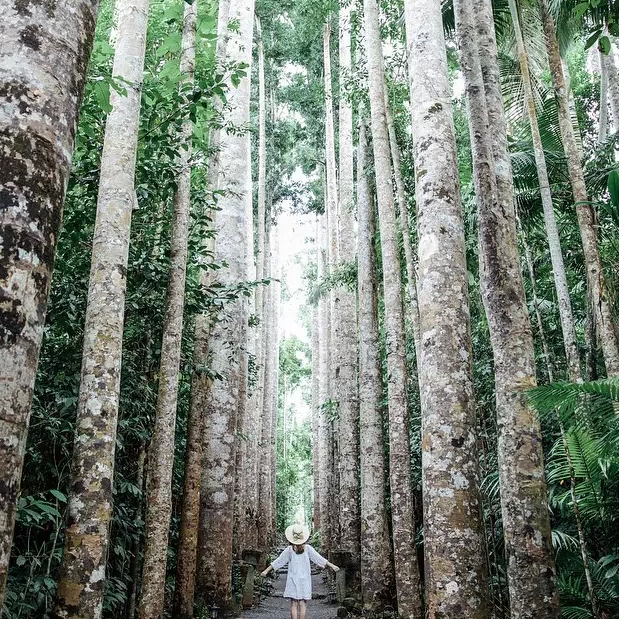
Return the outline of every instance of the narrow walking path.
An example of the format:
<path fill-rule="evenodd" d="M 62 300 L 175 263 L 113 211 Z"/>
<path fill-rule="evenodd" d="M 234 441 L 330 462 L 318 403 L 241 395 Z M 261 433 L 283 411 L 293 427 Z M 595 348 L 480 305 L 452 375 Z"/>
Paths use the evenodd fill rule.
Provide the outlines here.
<path fill-rule="evenodd" d="M 248 610 L 244 611 L 241 615 L 242 619 L 263 619 L 267 617 L 271 619 L 287 619 L 290 615 L 290 603 L 288 599 L 283 598 L 283 594 L 287 575 L 285 570 L 281 570 L 277 579 L 273 581 L 274 586 L 269 596 L 261 600 L 259 604 Z M 336 617 L 337 605 L 328 603 L 328 586 L 322 580 L 323 571 L 312 575 L 312 600 L 308 601 L 307 614 L 307 619 L 331 619 Z"/>

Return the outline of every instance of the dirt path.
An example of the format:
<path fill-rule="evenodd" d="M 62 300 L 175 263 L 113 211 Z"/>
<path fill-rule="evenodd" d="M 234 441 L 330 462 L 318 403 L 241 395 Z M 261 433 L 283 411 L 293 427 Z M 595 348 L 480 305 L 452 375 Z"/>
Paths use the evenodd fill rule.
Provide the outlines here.
<path fill-rule="evenodd" d="M 286 581 L 286 572 L 281 570 L 277 579 L 273 581 L 274 585 L 272 592 L 268 597 L 262 599 L 259 604 L 248 610 L 243 611 L 240 619 L 284 619 L 288 619 L 290 615 L 290 601 L 282 597 Z M 322 572 L 312 576 L 312 600 L 308 602 L 307 619 L 331 619 L 336 617 L 337 605 L 327 603 L 327 585 L 322 582 Z"/>

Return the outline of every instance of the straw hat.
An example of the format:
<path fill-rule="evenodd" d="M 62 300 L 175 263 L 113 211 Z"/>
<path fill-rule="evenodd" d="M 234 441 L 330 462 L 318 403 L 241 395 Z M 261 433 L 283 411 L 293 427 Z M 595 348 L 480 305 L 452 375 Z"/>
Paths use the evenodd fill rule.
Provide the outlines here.
<path fill-rule="evenodd" d="M 292 544 L 299 545 L 306 543 L 310 536 L 309 528 L 301 524 L 296 523 L 287 527 L 285 531 L 285 536 L 288 541 Z"/>

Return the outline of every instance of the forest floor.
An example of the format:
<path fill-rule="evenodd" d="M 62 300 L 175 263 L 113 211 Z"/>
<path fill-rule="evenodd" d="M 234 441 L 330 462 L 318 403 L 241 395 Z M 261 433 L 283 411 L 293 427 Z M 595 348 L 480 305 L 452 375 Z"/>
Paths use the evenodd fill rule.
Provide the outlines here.
<path fill-rule="evenodd" d="M 287 575 L 285 571 L 281 571 L 277 579 L 272 581 L 274 586 L 269 596 L 262 599 L 260 603 L 242 613 L 241 619 L 287 619 L 290 615 L 290 603 L 288 599 L 283 598 Z M 327 586 L 322 579 L 322 571 L 317 574 L 312 574 L 312 600 L 308 601 L 307 614 L 307 619 L 330 619 L 335 618 L 338 606 L 327 601 Z"/>

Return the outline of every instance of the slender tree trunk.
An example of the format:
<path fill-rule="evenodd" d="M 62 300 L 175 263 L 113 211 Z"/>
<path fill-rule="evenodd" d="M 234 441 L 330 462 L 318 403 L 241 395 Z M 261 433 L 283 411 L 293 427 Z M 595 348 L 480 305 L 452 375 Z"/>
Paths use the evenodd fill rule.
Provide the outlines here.
<path fill-rule="evenodd" d="M 270 454 L 270 505 L 269 538 L 271 546 L 275 546 L 277 525 L 276 494 L 276 466 L 279 392 L 279 317 L 281 293 L 279 251 L 279 239 L 277 226 L 274 220 L 271 231 L 271 273 L 273 290 L 268 310 L 269 316 L 269 355 L 272 359 L 270 366 L 272 374 L 270 378 L 272 389 L 270 401 L 265 404 L 269 406 L 271 413 Z"/>
<path fill-rule="evenodd" d="M 380 238 L 382 252 L 386 342 L 387 367 L 388 377 L 387 389 L 389 416 L 389 456 L 393 542 L 398 610 L 400 617 L 421 618 L 422 612 L 419 572 L 415 548 L 415 528 L 412 499 L 409 423 L 407 404 L 407 375 L 405 333 L 399 251 L 392 178 L 391 158 L 385 108 L 383 55 L 380 36 L 378 4 L 376 0 L 364 0 L 364 18 L 370 103 Z"/>
<path fill-rule="evenodd" d="M 406 271 L 406 290 L 408 298 L 408 302 L 405 306 L 407 320 L 412 330 L 416 356 L 418 356 L 419 346 L 419 318 L 417 294 L 417 280 L 416 257 L 414 253 L 411 231 L 409 223 L 407 202 L 405 188 L 401 168 L 400 150 L 397 142 L 395 128 L 389 102 L 388 91 L 385 87 L 385 107 L 391 155 L 393 166 L 398 208 L 399 223 L 402 234 Z"/>
<path fill-rule="evenodd" d="M 134 540 L 130 568 L 130 575 L 131 579 L 130 592 L 128 596 L 127 613 L 127 619 L 134 619 L 136 611 L 138 598 L 138 584 L 140 573 L 140 557 L 141 535 L 137 535 Z M 139 449 L 135 485 L 141 492 L 139 505 L 135 516 L 137 522 L 143 520 L 143 499 L 145 495 L 145 480 L 146 446 L 141 442 Z"/>
<path fill-rule="evenodd" d="M 183 613 L 193 613 L 197 568 L 197 552 L 200 541 L 200 502 L 203 450 L 204 426 L 204 416 L 212 383 L 210 375 L 206 370 L 209 364 L 209 349 L 211 318 L 208 314 L 198 314 L 195 319 L 191 393 L 183 494 L 183 508 L 179 536 L 175 599 L 175 607 L 180 619 L 184 619 Z M 230 0 L 221 0 L 219 4 L 217 33 L 218 32 L 215 60 L 218 67 L 222 65 L 226 48 Z M 220 133 L 219 129 L 213 128 L 209 137 L 209 145 L 211 149 L 208 171 L 208 187 L 216 190 L 219 174 L 219 155 Z M 203 270 L 200 276 L 200 285 L 203 290 L 210 285 L 210 275 Z M 204 244 L 205 253 L 212 255 L 215 247 L 214 239 L 208 238 Z M 221 101 L 216 97 L 213 102 L 214 109 L 221 110 Z"/>
<path fill-rule="evenodd" d="M 619 130 L 619 75 L 615 59 L 614 50 L 614 46 L 612 46 L 610 52 L 606 54 L 601 53 L 601 61 L 607 78 L 608 94 L 608 98 L 612 119 L 612 126 L 614 131 Z"/>
<path fill-rule="evenodd" d="M 87 66 L 91 51 L 99 3 L 95 0 L 68 0 L 51 5 L 4 3 L 0 36 L 0 71 L 5 86 L 0 93 L 0 252 L 0 425 L 0 546 L 0 608 L 3 604 L 31 405 L 46 312 L 51 272 L 61 220 Z"/>
<path fill-rule="evenodd" d="M 598 137 L 598 145 L 604 144 L 608 136 L 609 126 L 608 103 L 609 96 L 608 95 L 609 84 L 608 75 L 608 69 L 602 53 L 598 48 L 597 52 L 600 68 L 600 83 L 599 114 Z"/>
<path fill-rule="evenodd" d="M 338 362 L 342 347 L 342 315 L 340 311 L 341 299 L 341 289 L 336 287 L 329 291 L 330 340 L 328 369 L 330 373 L 329 381 L 329 397 L 337 411 L 330 424 L 329 434 L 330 450 L 328 473 L 330 487 L 328 516 L 330 520 L 330 547 L 334 549 L 339 547 L 340 540 L 339 479 L 337 461 L 338 439 L 342 379 Z M 333 108 L 330 39 L 331 31 L 329 21 L 326 22 L 324 34 L 325 113 L 326 161 L 326 210 L 328 226 L 328 272 L 331 276 L 338 267 L 340 256 L 339 208 Z"/>
<path fill-rule="evenodd" d="M 429 619 L 442 617 L 489 618 L 477 474 L 475 410 L 472 379 L 472 354 L 465 245 L 449 81 L 440 0 L 411 0 L 405 4 L 405 14 L 410 71 L 418 221 L 420 348 L 419 378 L 422 416 L 422 470 L 426 575 L 426 603 Z"/>
<path fill-rule="evenodd" d="M 359 379 L 361 446 L 360 452 L 361 472 L 361 585 L 364 610 L 371 615 L 383 608 L 392 597 L 395 576 L 391 559 L 390 544 L 385 496 L 385 464 L 382 414 L 382 374 L 378 318 L 378 289 L 376 269 L 375 228 L 375 216 L 369 181 L 366 170 L 369 166 L 368 148 L 365 122 L 360 108 L 359 143 L 357 165 L 357 213 L 359 230 L 358 243 Z"/>
<path fill-rule="evenodd" d="M 110 102 L 113 108 L 107 120 L 102 159 L 88 298 L 84 331 L 83 357 L 70 490 L 68 502 L 69 515 L 59 581 L 55 617 L 99 618 L 102 610 L 110 522 L 112 511 L 112 490 L 120 382 L 125 293 L 131 219 L 135 201 L 134 181 L 141 93 L 149 4 L 148 0 L 130 0 L 119 9 L 118 38 L 113 73 L 125 82 L 126 94 L 120 95 L 112 90 Z"/>
<path fill-rule="evenodd" d="M 154 429 L 149 450 L 145 528 L 145 542 L 142 587 L 138 615 L 140 619 L 154 619 L 163 616 L 165 590 L 169 528 L 172 511 L 172 480 L 175 446 L 174 438 L 182 341 L 184 304 L 191 198 L 191 161 L 193 124 L 187 115 L 183 123 L 181 142 L 178 153 L 177 189 L 175 194 L 170 246 L 170 268 L 168 284 L 166 314 L 162 338 L 157 405 Z M 180 68 L 183 79 L 181 87 L 183 93 L 194 87 L 196 30 L 198 11 L 198 0 L 190 4 L 185 3 Z"/>
<path fill-rule="evenodd" d="M 567 159 L 568 168 L 579 226 L 587 275 L 587 283 L 602 347 L 608 377 L 619 376 L 619 345 L 612 315 L 612 308 L 607 296 L 598 245 L 594 207 L 587 203 L 589 199 L 587 192 L 583 168 L 572 121 L 558 43 L 555 32 L 555 24 L 548 5 L 548 0 L 540 0 L 541 12 L 546 38 L 546 43 L 552 80 L 558 107 L 559 123 L 563 144 Z"/>
<path fill-rule="evenodd" d="M 198 562 L 198 592 L 201 606 L 214 602 L 226 612 L 231 602 L 231 576 L 236 436 L 240 383 L 244 376 L 241 352 L 245 345 L 247 318 L 243 299 L 238 298 L 225 304 L 214 326 L 210 343 L 211 368 L 220 378 L 213 382 L 205 415 L 203 464 L 201 488 L 200 536 Z M 232 288 L 245 281 L 247 274 L 247 201 L 251 201 L 251 179 L 249 174 L 250 146 L 248 133 L 235 133 L 222 136 L 220 155 L 220 169 L 230 191 L 220 197 L 217 219 L 216 259 L 226 261 L 228 266 L 220 271 L 219 283 Z M 230 60 L 251 66 L 254 8 L 253 1 L 232 0 L 230 7 L 229 17 L 238 19 L 239 27 L 228 43 L 228 56 Z M 250 88 L 250 69 L 238 86 L 230 90 L 227 100 L 230 106 L 228 120 L 234 127 L 245 127 L 249 120 Z"/>
<path fill-rule="evenodd" d="M 257 516 L 259 509 L 259 478 L 261 451 L 260 447 L 261 415 L 264 398 L 264 356 L 265 320 L 264 309 L 265 287 L 259 284 L 255 291 L 255 307 L 254 311 L 257 323 L 255 341 L 256 382 L 250 407 L 253 421 L 248 431 L 254 456 L 248 472 L 249 477 L 247 483 L 250 494 L 248 512 L 250 517 L 248 534 L 253 547 L 259 536 Z M 258 183 L 256 251 L 255 256 L 256 271 L 255 275 L 257 282 L 265 278 L 265 235 L 266 213 L 266 89 L 264 69 L 264 48 L 260 21 L 256 16 L 256 31 L 258 54 L 259 118 Z"/>
<path fill-rule="evenodd" d="M 319 377 L 319 359 L 321 343 L 320 342 L 319 316 L 318 309 L 314 308 L 312 315 L 312 479 L 313 493 L 312 502 L 313 508 L 312 527 L 314 531 L 320 531 L 322 524 L 322 518 L 320 508 L 321 503 L 320 494 L 320 463 L 319 445 L 320 437 L 319 433 L 320 415 L 320 403 L 319 394 L 320 388 Z M 316 235 L 316 250 L 319 251 L 317 240 L 319 235 Z"/>
<path fill-rule="evenodd" d="M 318 304 L 320 352 L 318 361 L 319 377 L 319 453 L 320 467 L 319 478 L 320 484 L 319 493 L 321 520 L 321 549 L 324 553 L 329 551 L 331 547 L 331 530 L 332 514 L 329 510 L 330 498 L 333 489 L 329 484 L 329 453 L 330 449 L 329 436 L 330 423 L 328 419 L 327 405 L 329 398 L 329 348 L 330 344 L 329 331 L 329 302 L 328 297 L 322 296 Z M 327 272 L 328 235 L 327 226 L 327 215 L 323 214 L 320 218 L 319 251 L 317 270 L 317 276 L 319 283 L 323 280 Z"/>
<path fill-rule="evenodd" d="M 359 588 L 360 552 L 359 471 L 359 404 L 357 384 L 357 366 L 358 348 L 356 302 L 354 293 L 341 286 L 338 292 L 339 345 L 336 350 L 336 372 L 339 377 L 339 491 L 340 505 L 339 522 L 341 550 L 347 553 L 347 586 L 353 590 Z M 354 196 L 353 165 L 353 130 L 352 107 L 345 88 L 351 73 L 351 4 L 346 0 L 340 4 L 339 27 L 340 89 L 339 108 L 339 212 L 340 222 L 339 265 L 343 266 L 355 260 L 354 218 L 352 211 Z"/>
<path fill-rule="evenodd" d="M 539 182 L 547 236 L 549 245 L 552 266 L 559 305 L 560 318 L 570 380 L 575 381 L 581 380 L 581 374 L 574 322 L 565 267 L 560 243 L 560 239 L 552 201 L 552 196 L 542 141 L 540 135 L 534 98 L 531 83 L 527 53 L 520 25 L 519 11 L 516 0 L 509 0 L 509 6 L 515 32 L 526 105 L 530 123 L 537 171 Z"/>
<path fill-rule="evenodd" d="M 559 612 L 544 472 L 541 431 L 538 417 L 528 404 L 526 391 L 536 385 L 534 343 L 526 303 L 518 250 L 513 186 L 506 177 L 502 177 L 503 194 L 498 191 L 494 151 L 498 151 L 500 163 L 507 158 L 507 127 L 500 93 L 493 89 L 498 82 L 498 61 L 490 1 L 477 0 L 481 10 L 465 1 L 457 0 L 454 4 L 460 52 L 460 65 L 464 73 L 478 211 L 482 295 L 489 326 L 494 358 L 497 417 L 499 430 L 498 459 L 504 532 L 513 618 L 522 617 L 524 608 L 529 617 L 558 617 Z M 487 76 L 492 78 L 486 92 L 480 60 L 483 54 Z M 497 66 L 489 68 L 493 58 Z"/>

